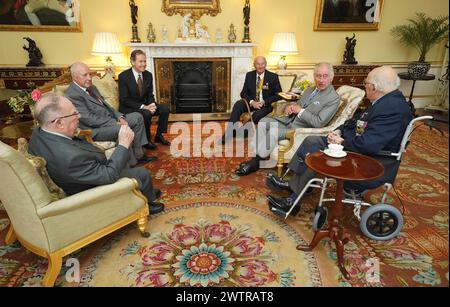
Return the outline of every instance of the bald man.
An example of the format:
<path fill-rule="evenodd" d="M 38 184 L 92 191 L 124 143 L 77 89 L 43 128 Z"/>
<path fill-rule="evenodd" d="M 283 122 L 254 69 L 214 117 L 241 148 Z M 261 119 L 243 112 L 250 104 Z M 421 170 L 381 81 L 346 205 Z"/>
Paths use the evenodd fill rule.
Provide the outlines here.
<path fill-rule="evenodd" d="M 380 162 L 385 167 L 385 174 L 377 180 L 357 183 L 353 182 L 345 182 L 344 187 L 360 193 L 368 189 L 374 189 L 387 182 L 393 183 L 400 162 L 389 155 L 383 155 L 383 152 L 397 152 L 400 147 L 402 138 L 409 123 L 413 118 L 410 108 L 402 93 L 398 89 L 401 81 L 392 67 L 385 66 L 373 69 L 364 82 L 367 97 L 371 102 L 371 106 L 365 110 L 358 120 L 349 120 L 325 137 L 311 136 L 306 138 L 299 148 L 288 166 L 295 173 L 289 183 L 277 177 L 268 178 L 268 185 L 273 189 L 284 189 L 293 192 L 289 198 L 276 198 L 268 195 L 270 209 L 273 213 L 284 217 L 297 197 L 310 179 L 317 175 L 305 165 L 304 160 L 308 154 L 325 149 L 328 144 L 340 144 L 344 146 L 344 150 L 371 156 Z M 294 216 L 300 209 L 300 201 L 293 211 Z"/>
<path fill-rule="evenodd" d="M 92 129 L 92 136 L 95 141 L 116 141 L 118 136 L 119 131 L 122 125 L 127 125 L 132 129 L 135 135 L 131 149 L 130 164 L 134 165 L 138 163 L 148 163 L 156 160 L 156 157 L 147 157 L 144 153 L 147 146 L 149 146 L 149 142 L 146 135 L 144 121 L 141 114 L 134 112 L 125 115 L 115 110 L 106 102 L 97 89 L 92 83 L 92 79 L 89 68 L 85 63 L 78 62 L 71 65 L 71 73 L 73 81 L 66 90 L 65 95 L 74 105 L 80 114 L 80 129 Z"/>
<path fill-rule="evenodd" d="M 234 125 L 238 122 L 242 114 L 248 111 L 248 107 L 253 112 L 252 117 L 254 123 L 257 124 L 263 118 L 273 111 L 272 103 L 281 99 L 281 97 L 277 94 L 282 91 L 278 76 L 277 74 L 266 70 L 267 62 L 265 58 L 261 56 L 259 56 L 254 59 L 254 63 L 255 70 L 247 73 L 246 76 L 243 88 L 240 95 L 242 99 L 236 102 L 233 107 L 225 135 L 222 138 L 219 143 L 224 144 L 228 138 L 229 139 L 236 135 L 236 130 Z"/>
<path fill-rule="evenodd" d="M 135 178 L 139 184 L 139 188 L 149 201 L 150 212 L 155 214 L 165 209 L 163 204 L 156 202 L 161 193 L 157 190 L 154 191 L 149 171 L 144 167 L 134 168 L 128 168 L 129 150 L 135 135 L 128 125 L 121 125 L 118 135 L 118 145 L 111 157 L 107 159 L 103 151 L 84 140 L 75 137 L 81 115 L 74 106 L 67 98 L 51 93 L 44 95 L 36 105 L 35 114 L 40 126 L 33 131 L 29 145 L 29 150 L 31 154 L 45 158 L 47 162 L 47 169 L 53 181 L 65 191 L 67 195 L 72 195 L 97 186 L 111 184 L 123 177 Z"/>

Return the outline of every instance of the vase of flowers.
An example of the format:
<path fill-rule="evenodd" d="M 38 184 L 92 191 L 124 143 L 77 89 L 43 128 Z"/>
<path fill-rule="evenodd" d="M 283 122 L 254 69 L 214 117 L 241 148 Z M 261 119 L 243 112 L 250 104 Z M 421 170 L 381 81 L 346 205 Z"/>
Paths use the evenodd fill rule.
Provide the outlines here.
<path fill-rule="evenodd" d="M 293 89 L 294 92 L 299 94 L 302 95 L 305 90 L 310 87 L 314 86 L 314 83 L 311 82 L 305 79 L 303 80 L 299 80 L 295 82 Z"/>
<path fill-rule="evenodd" d="M 22 91 L 16 96 L 10 98 L 7 103 L 11 109 L 16 114 L 18 118 L 19 117 L 18 115 L 24 112 L 27 107 L 29 108 L 32 116 L 33 116 L 33 120 L 35 120 L 34 113 L 34 106 L 39 99 L 41 98 L 42 94 L 38 89 L 35 89 L 31 91 Z"/>

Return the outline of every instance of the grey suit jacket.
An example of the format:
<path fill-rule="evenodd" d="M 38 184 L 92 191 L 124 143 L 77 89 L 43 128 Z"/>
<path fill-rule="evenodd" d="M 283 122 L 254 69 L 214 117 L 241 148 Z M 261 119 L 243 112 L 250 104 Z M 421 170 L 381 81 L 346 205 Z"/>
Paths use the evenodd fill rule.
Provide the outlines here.
<path fill-rule="evenodd" d="M 80 139 L 72 140 L 43 131 L 41 128 L 36 128 L 33 132 L 29 144 L 29 152 L 34 155 L 43 157 L 47 162 L 47 169 L 53 181 L 69 195 L 75 194 L 99 185 L 111 184 L 117 181 L 120 177 L 121 172 L 128 166 L 129 154 L 129 150 L 122 146 L 118 145 L 109 160 L 101 150 L 86 141 Z"/>
<path fill-rule="evenodd" d="M 320 128 L 326 126 L 338 110 L 340 98 L 331 84 L 325 90 L 321 91 L 312 98 L 310 97 L 316 88 L 308 88 L 304 93 L 298 104 L 305 110 L 299 118 L 297 115 L 292 124 L 292 128 Z"/>
<path fill-rule="evenodd" d="M 67 90 L 66 89 L 65 95 L 74 105 L 81 116 L 79 125 L 81 129 L 90 129 L 94 130 L 97 128 L 108 126 L 113 126 L 117 125 L 117 121 L 123 114 L 114 110 L 103 98 L 98 91 L 95 86 L 91 86 L 91 90 L 103 101 L 103 105 L 99 104 L 95 99 L 73 82 L 72 82 Z"/>

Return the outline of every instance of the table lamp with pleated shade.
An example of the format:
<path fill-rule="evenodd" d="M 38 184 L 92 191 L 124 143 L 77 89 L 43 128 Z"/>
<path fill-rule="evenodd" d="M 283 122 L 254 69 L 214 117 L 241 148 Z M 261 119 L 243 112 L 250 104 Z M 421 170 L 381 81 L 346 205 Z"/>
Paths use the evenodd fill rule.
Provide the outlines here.
<path fill-rule="evenodd" d="M 114 65 L 112 61 L 112 55 L 118 55 L 122 54 L 122 49 L 116 33 L 105 32 L 101 32 L 95 34 L 94 40 L 92 48 L 92 55 L 102 55 L 106 57 L 106 61 L 105 70 L 106 72 L 112 74 L 114 77 Z"/>
<path fill-rule="evenodd" d="M 280 59 L 278 63 L 278 70 L 286 70 L 287 66 L 286 57 L 288 55 L 295 55 L 299 53 L 296 40 L 295 33 L 291 32 L 279 32 L 275 33 L 270 50 L 271 53 L 280 55 Z"/>

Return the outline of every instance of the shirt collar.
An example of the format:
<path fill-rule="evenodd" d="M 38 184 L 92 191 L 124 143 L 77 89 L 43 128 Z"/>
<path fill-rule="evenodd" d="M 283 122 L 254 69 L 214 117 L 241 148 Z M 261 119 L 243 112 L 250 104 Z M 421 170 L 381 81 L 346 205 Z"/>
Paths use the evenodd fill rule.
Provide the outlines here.
<path fill-rule="evenodd" d="M 81 89 L 85 92 L 86 92 L 87 88 L 80 86 L 77 82 L 73 81 L 74 85 L 75 84 Z"/>
<path fill-rule="evenodd" d="M 259 75 L 262 81 L 263 79 L 264 81 L 265 72 L 263 72 L 263 73 Z M 256 73 L 256 77 L 258 77 L 258 73 Z"/>
<path fill-rule="evenodd" d="M 69 137 L 60 133 L 55 132 L 47 130 L 43 128 L 40 128 L 44 131 L 50 134 L 51 134 L 62 137 L 67 139 L 71 140 L 73 139 Z"/>
<path fill-rule="evenodd" d="M 132 70 L 135 80 L 137 81 L 139 74 L 142 76 L 143 79 L 143 73 L 135 71 L 135 70 L 133 67 Z"/>

